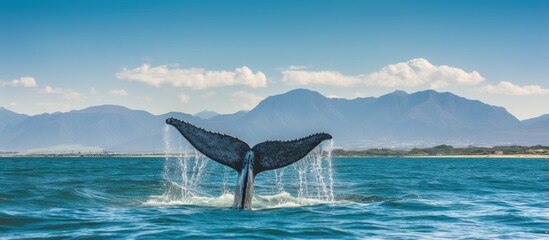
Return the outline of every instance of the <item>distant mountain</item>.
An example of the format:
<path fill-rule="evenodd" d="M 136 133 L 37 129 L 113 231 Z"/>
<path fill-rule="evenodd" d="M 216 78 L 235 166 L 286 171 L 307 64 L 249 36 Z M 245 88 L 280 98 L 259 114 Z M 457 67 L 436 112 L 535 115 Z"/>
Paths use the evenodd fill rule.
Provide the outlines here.
<path fill-rule="evenodd" d="M 519 120 L 509 113 L 503 107 L 490 106 L 479 101 L 466 99 L 447 92 L 441 93 L 431 90 L 408 94 L 401 92 L 396 92 L 382 96 L 367 103 L 361 105 L 360 109 L 350 115 L 356 126 L 362 129 L 365 136 L 376 139 L 390 139 L 398 142 L 405 141 L 412 142 L 423 141 L 429 145 L 437 142 L 460 143 L 471 141 L 478 143 L 482 143 L 496 131 L 514 127 L 519 124 Z"/>
<path fill-rule="evenodd" d="M 208 122 L 215 121 L 230 121 L 239 119 L 248 113 L 248 111 L 244 110 L 242 110 L 235 113 L 229 114 L 221 114 L 214 117 L 212 117 L 212 119 Z"/>
<path fill-rule="evenodd" d="M 450 93 L 441 93 L 430 90 L 409 94 L 402 91 L 397 91 L 377 98 L 337 99 L 327 98 L 317 92 L 303 89 L 297 89 L 284 94 L 268 97 L 252 110 L 233 122 L 225 121 L 223 125 L 211 127 L 238 135 L 252 143 L 256 143 L 268 139 L 288 139 L 320 131 L 331 132 L 337 144 L 352 147 L 434 145 L 442 142 L 453 144 L 472 144 L 507 143 L 507 140 L 500 141 L 494 133 L 519 126 L 521 122 L 501 107 L 491 106 L 475 100 L 466 99 Z"/>
<path fill-rule="evenodd" d="M 508 134 L 514 137 L 514 139 L 519 140 L 523 142 L 533 139 L 535 141 L 529 141 L 532 142 L 549 143 L 549 113 L 538 117 L 525 120 L 522 121 L 520 127 L 514 129 Z"/>
<path fill-rule="evenodd" d="M 219 127 L 225 131 L 234 132 L 250 142 L 250 144 L 271 139 L 289 139 L 304 136 L 316 132 L 335 132 L 344 128 L 345 116 L 342 115 L 329 99 L 316 92 L 300 89 L 269 97 L 262 101 L 253 109 L 241 117 L 232 121 L 226 121 L 224 125 Z"/>
<path fill-rule="evenodd" d="M 12 111 L 6 109 L 2 107 L 0 107 L 0 132 L 9 125 L 14 125 L 28 117 L 30 117 L 28 115 L 16 113 Z"/>
<path fill-rule="evenodd" d="M 549 114 L 521 122 L 503 108 L 468 99 L 446 92 L 442 93 L 430 90 L 408 94 L 402 91 L 396 91 L 377 98 L 372 97 L 352 99 L 327 98 L 317 92 L 304 89 L 297 89 L 286 93 L 269 97 L 248 112 L 243 111 L 232 114 L 215 115 L 209 118 L 201 114 L 192 115 L 184 113 L 172 112 L 160 115 L 154 115 L 144 111 L 111 105 L 98 106 L 64 113 L 42 114 L 30 117 L 0 109 L 0 119 L 4 125 L 9 124 L 9 128 L 0 129 L 0 150 L 23 150 L 69 144 L 76 144 L 103 148 L 109 151 L 126 152 L 159 152 L 163 150 L 162 130 L 165 126 L 164 122 L 167 117 L 175 117 L 215 131 L 223 132 L 236 136 L 252 145 L 267 140 L 287 140 L 308 135 L 317 132 L 327 132 L 333 135 L 336 146 L 349 148 L 394 147 L 404 148 L 433 146 L 443 144 L 458 146 L 475 145 L 481 146 L 518 144 L 527 145 L 544 144 L 549 146 Z"/>
<path fill-rule="evenodd" d="M 205 110 L 200 112 L 199 112 L 193 115 L 193 116 L 198 117 L 204 119 L 209 119 L 219 115 L 219 113 L 212 111 Z"/>
<path fill-rule="evenodd" d="M 1 149 L 21 150 L 68 144 L 79 144 L 83 146 L 96 146 L 119 151 L 152 151 L 152 146 L 156 145 L 160 148 L 162 144 L 161 135 L 163 122 L 160 118 L 145 111 L 129 109 L 121 106 L 109 105 L 103 105 L 64 113 L 42 114 L 27 118 L 12 127 L 3 130 L 0 137 L 0 143 Z M 173 114 L 181 118 L 181 114 L 177 115 Z"/>
<path fill-rule="evenodd" d="M 522 121 L 521 124 L 526 127 L 549 127 L 549 114 L 545 114 L 538 117 L 533 118 L 525 120 Z"/>

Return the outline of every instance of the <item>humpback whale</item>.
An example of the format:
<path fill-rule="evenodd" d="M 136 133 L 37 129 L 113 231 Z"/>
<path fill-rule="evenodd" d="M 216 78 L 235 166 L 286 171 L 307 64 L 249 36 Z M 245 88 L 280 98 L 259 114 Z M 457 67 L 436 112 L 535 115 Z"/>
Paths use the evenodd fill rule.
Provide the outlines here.
<path fill-rule="evenodd" d="M 255 176 L 260 173 L 269 170 L 281 168 L 289 165 L 302 159 L 312 150 L 323 141 L 333 137 L 326 133 L 318 133 L 305 137 L 289 141 L 268 141 L 260 143 L 250 148 L 248 144 L 235 137 L 224 134 L 212 132 L 196 126 L 190 123 L 173 118 L 167 118 L 166 123 L 175 127 L 189 142 L 194 148 L 209 158 L 219 163 L 229 167 L 238 172 L 238 178 L 232 207 L 240 209 L 251 209 Z"/>

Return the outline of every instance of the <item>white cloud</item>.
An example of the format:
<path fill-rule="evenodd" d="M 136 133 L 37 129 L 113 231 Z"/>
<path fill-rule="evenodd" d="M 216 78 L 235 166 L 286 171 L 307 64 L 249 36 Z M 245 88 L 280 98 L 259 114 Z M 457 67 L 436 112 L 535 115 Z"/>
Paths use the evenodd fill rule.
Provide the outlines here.
<path fill-rule="evenodd" d="M 424 85 L 428 85 L 432 88 L 439 88 L 450 84 L 471 85 L 476 85 L 485 80 L 477 71 L 467 72 L 461 69 L 444 65 L 436 66 L 421 57 L 410 61 L 387 65 L 378 71 L 369 74 L 349 75 L 345 75 L 336 71 L 315 71 L 295 70 L 289 69 L 282 71 L 283 76 L 282 81 L 290 85 L 300 85 L 319 84 L 343 87 L 355 85 L 361 83 L 372 86 L 393 87 L 411 87 Z"/>
<path fill-rule="evenodd" d="M 183 103 L 188 103 L 190 101 L 190 97 L 187 95 L 182 93 L 182 94 L 179 95 L 179 100 Z"/>
<path fill-rule="evenodd" d="M 99 94 L 98 93 L 95 87 L 90 87 L 90 91 L 89 89 L 90 94 L 95 96 L 95 95 Z"/>
<path fill-rule="evenodd" d="M 467 72 L 461 69 L 444 65 L 436 66 L 432 64 L 425 59 L 421 58 L 417 58 L 409 61 L 389 65 L 384 67 L 380 70 L 369 75 L 368 74 L 367 84 L 379 86 L 393 87 L 402 86 L 417 86 L 426 84 L 430 84 L 431 89 L 445 86 L 451 83 L 466 85 L 477 85 L 486 79 L 479 74 L 477 71 Z"/>
<path fill-rule="evenodd" d="M 123 89 L 112 89 L 109 91 L 112 95 L 124 97 L 129 95 L 127 91 Z"/>
<path fill-rule="evenodd" d="M 287 67 L 287 70 L 302 70 L 307 68 L 307 66 L 299 65 L 291 65 Z"/>
<path fill-rule="evenodd" d="M 71 100 L 80 99 L 84 97 L 84 95 L 71 89 L 67 88 L 68 89 L 60 88 L 55 88 L 48 85 L 46 85 L 43 90 L 45 93 L 52 94 L 57 94 L 61 95 L 64 99 Z"/>
<path fill-rule="evenodd" d="M 36 80 L 32 77 L 20 77 L 22 78 L 12 80 L 10 81 L 4 81 L 0 82 L 0 86 L 5 87 L 35 87 L 38 85 L 37 84 Z"/>
<path fill-rule="evenodd" d="M 549 94 L 549 89 L 543 88 L 537 85 L 531 85 L 519 86 L 507 81 L 502 81 L 495 85 L 487 85 L 479 89 L 479 91 L 487 93 L 495 94 L 514 95 L 544 95 Z"/>
<path fill-rule="evenodd" d="M 232 100 L 240 102 L 240 107 L 246 110 L 248 110 L 254 108 L 258 103 L 264 99 L 264 97 L 259 96 L 252 93 L 250 93 L 243 91 L 238 91 L 231 94 Z"/>
<path fill-rule="evenodd" d="M 254 88 L 267 86 L 267 80 L 265 74 L 259 71 L 255 73 L 249 68 L 245 66 L 237 68 L 233 71 L 212 71 L 201 68 L 170 68 L 164 64 L 156 67 L 152 67 L 147 64 L 141 66 L 133 69 L 124 69 L 116 74 L 117 79 L 141 82 L 157 87 L 164 85 L 169 85 L 177 87 L 187 87 L 197 89 L 201 89 L 215 87 L 239 85 L 249 86 Z"/>
<path fill-rule="evenodd" d="M 341 87 L 354 85 L 360 82 L 363 76 L 350 76 L 344 75 L 336 71 L 316 71 L 294 70 L 289 69 L 282 71 L 283 76 L 282 81 L 289 85 L 300 85 L 321 84 L 326 85 L 337 86 Z"/>
<path fill-rule="evenodd" d="M 11 102 L 7 105 L 11 107 L 16 107 L 17 105 L 17 103 L 15 102 Z"/>
<path fill-rule="evenodd" d="M 71 110 L 75 108 L 70 104 L 66 103 L 50 102 L 39 102 L 35 104 L 43 110 L 41 111 L 50 112 L 58 112 L 58 111 L 62 112 L 66 112 Z"/>

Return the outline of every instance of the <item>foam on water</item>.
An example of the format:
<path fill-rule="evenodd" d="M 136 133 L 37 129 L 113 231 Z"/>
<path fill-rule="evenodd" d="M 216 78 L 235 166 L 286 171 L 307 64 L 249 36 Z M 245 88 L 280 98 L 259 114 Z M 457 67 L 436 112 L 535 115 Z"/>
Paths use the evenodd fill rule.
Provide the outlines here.
<path fill-rule="evenodd" d="M 210 160 L 196 150 L 172 127 L 166 125 L 163 132 L 165 155 L 165 161 L 163 170 L 164 188 L 164 194 L 157 196 L 152 196 L 144 205 L 197 205 L 227 207 L 232 205 L 234 190 L 235 173 L 232 169 L 222 166 L 222 171 L 211 170 L 215 168 L 219 169 L 221 165 L 217 164 L 209 164 Z M 296 163 L 284 168 L 266 172 L 260 174 L 264 184 L 256 180 L 256 192 L 253 197 L 252 208 L 257 209 L 285 207 L 294 207 L 334 202 L 333 183 L 333 175 L 331 153 L 333 140 L 320 145 L 304 158 Z M 269 189 L 261 186 L 274 186 Z"/>
<path fill-rule="evenodd" d="M 255 210 L 277 208 L 297 207 L 321 204 L 327 204 L 343 202 L 348 202 L 346 201 L 332 201 L 310 198 L 296 197 L 286 192 L 270 195 L 254 195 L 252 202 L 252 209 Z M 193 196 L 185 199 L 171 200 L 166 199 L 164 195 L 160 196 L 154 196 L 144 203 L 145 206 L 162 206 L 185 205 L 195 205 L 215 207 L 229 207 L 233 204 L 234 195 L 232 192 L 215 197 L 211 196 Z"/>

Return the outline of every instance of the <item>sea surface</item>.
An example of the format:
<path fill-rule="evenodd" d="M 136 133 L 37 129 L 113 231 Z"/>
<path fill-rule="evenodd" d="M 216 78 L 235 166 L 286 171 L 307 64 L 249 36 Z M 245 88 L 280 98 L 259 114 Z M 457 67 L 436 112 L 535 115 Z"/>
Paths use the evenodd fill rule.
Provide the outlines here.
<path fill-rule="evenodd" d="M 0 158 L 0 239 L 65 238 L 179 239 L 196 238 L 265 238 L 269 239 L 290 238 L 354 239 L 359 238 L 404 239 L 549 239 L 549 159 L 477 158 L 337 158 L 317 157 L 289 166 L 283 170 L 261 173 L 256 177 L 253 210 L 230 209 L 237 175 L 232 170 L 199 156 L 194 157 L 146 158 Z"/>

